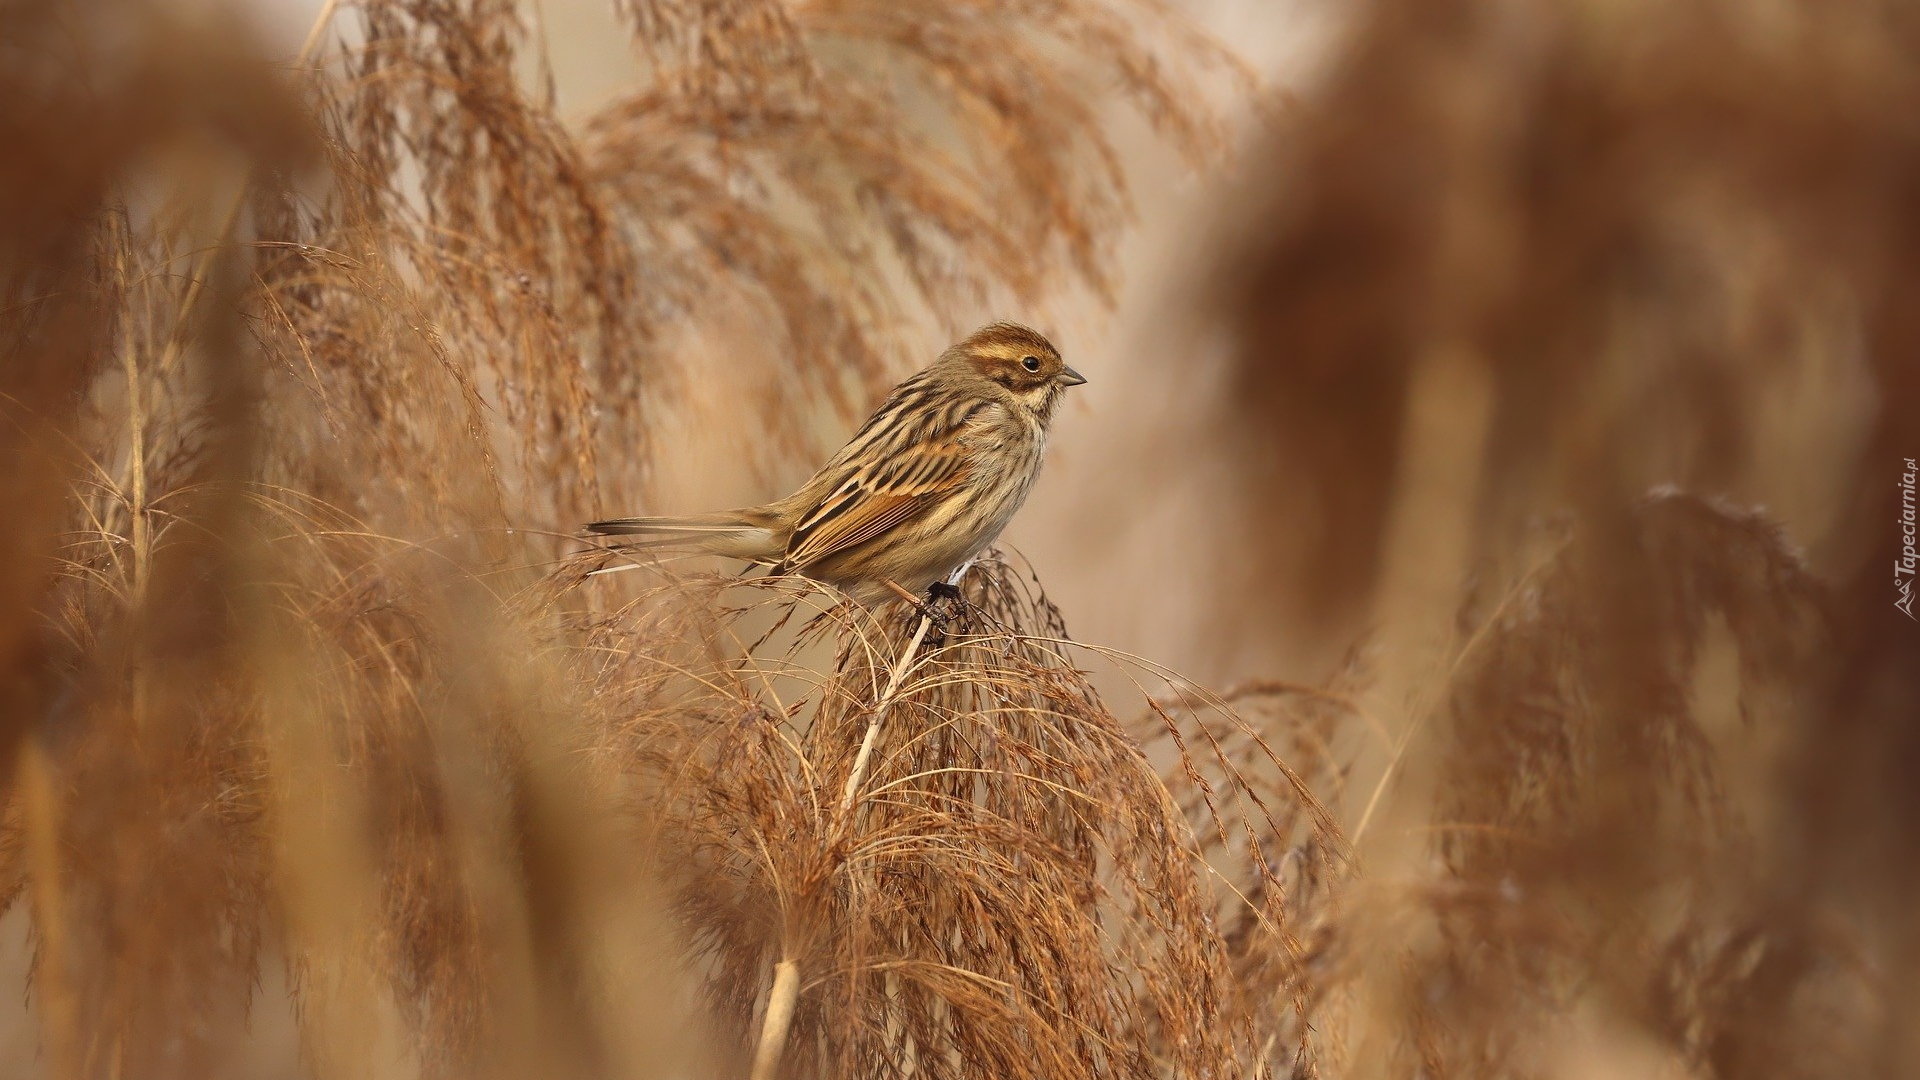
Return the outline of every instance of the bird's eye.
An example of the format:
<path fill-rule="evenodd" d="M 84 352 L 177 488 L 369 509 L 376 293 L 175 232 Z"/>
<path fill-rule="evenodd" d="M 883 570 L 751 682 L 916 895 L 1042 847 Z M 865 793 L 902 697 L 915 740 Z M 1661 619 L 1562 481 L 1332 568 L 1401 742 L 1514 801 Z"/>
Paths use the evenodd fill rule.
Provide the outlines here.
<path fill-rule="evenodd" d="M 1030 372 L 1037 372 L 1040 367 L 1040 360 L 1034 356 L 1027 356 L 1022 359 L 1022 364 L 1025 369 Z"/>

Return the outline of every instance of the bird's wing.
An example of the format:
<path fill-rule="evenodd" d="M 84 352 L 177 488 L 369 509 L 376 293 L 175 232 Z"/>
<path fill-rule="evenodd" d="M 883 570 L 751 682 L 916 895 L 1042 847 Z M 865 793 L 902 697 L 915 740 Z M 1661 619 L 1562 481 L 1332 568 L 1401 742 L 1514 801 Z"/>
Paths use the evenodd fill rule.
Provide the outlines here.
<path fill-rule="evenodd" d="M 943 501 L 966 484 L 972 471 L 971 450 L 960 438 L 966 430 L 964 417 L 851 470 L 826 496 L 803 515 L 791 534 L 783 566 L 799 569 L 879 536 Z"/>

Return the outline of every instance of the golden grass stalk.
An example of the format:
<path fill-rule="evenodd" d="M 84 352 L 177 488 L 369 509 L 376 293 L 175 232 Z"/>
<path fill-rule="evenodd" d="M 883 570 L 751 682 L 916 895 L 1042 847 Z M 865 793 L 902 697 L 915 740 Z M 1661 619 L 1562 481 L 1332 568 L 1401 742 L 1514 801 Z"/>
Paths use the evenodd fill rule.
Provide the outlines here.
<path fill-rule="evenodd" d="M 843 815 L 850 812 L 865 775 L 872 751 L 887 712 L 899 692 L 907 672 L 932 624 L 932 617 L 923 614 L 900 655 L 889 671 L 886 684 L 873 707 L 873 715 L 864 734 L 850 770 L 839 810 Z"/>
<path fill-rule="evenodd" d="M 784 1049 L 799 991 L 800 970 L 797 961 L 783 959 L 775 964 L 773 981 L 769 991 L 764 1022 L 756 1045 L 751 1076 L 754 1080 L 771 1080 L 776 1075 L 781 1055 Z"/>
<path fill-rule="evenodd" d="M 31 742 L 19 755 L 18 800 L 24 812 L 26 855 L 30 865 L 35 922 L 40 931 L 40 977 L 44 1003 L 45 1052 L 54 1077 L 80 1076 L 81 1039 L 78 1010 L 72 983 L 67 902 L 63 889 L 62 865 L 58 849 L 60 803 L 44 753 Z"/>

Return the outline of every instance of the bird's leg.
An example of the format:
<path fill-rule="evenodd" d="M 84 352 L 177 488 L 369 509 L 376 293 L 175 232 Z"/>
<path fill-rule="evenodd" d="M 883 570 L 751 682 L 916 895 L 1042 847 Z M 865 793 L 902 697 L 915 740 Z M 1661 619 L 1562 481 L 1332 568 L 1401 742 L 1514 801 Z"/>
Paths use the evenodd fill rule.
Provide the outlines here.
<path fill-rule="evenodd" d="M 956 582 L 965 571 L 964 567 L 947 580 L 934 582 L 928 586 L 928 606 L 944 606 L 946 621 L 959 617 L 970 630 L 976 622 L 977 607 L 967 600 Z M 944 620 L 940 626 L 944 632 L 945 626 Z"/>
<path fill-rule="evenodd" d="M 925 619 L 932 625 L 933 633 L 930 638 L 930 643 L 936 646 L 945 642 L 945 626 L 951 615 L 941 611 L 934 605 L 932 596 L 925 602 L 897 583 L 889 579 L 884 582 L 885 586 L 901 598 L 907 601 L 918 615 Z"/>
<path fill-rule="evenodd" d="M 945 646 L 948 624 L 955 614 L 955 609 L 945 606 L 943 602 L 958 600 L 959 594 L 955 587 L 945 582 L 935 582 L 929 586 L 926 600 L 916 606 L 933 621 L 933 634 L 929 637 L 935 648 Z"/>

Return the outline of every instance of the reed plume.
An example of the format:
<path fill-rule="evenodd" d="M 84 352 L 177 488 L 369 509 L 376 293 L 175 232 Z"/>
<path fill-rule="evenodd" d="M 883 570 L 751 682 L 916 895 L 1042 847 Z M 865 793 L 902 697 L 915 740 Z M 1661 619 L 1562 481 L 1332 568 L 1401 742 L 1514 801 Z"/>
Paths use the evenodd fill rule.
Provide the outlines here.
<path fill-rule="evenodd" d="M 1360 648 L 1364 707 L 1382 733 L 1355 751 L 1344 818 L 1360 864 L 1339 930 L 1328 1037 L 1353 1075 L 1900 1075 L 1915 1059 L 1910 996 L 1882 981 L 1912 958 L 1912 921 L 1883 903 L 1906 890 L 1915 831 L 1887 762 L 1911 757 L 1915 629 L 1893 606 L 1898 471 L 1915 438 L 1914 287 L 1912 139 L 1903 122 L 1920 56 L 1909 6 L 1490 4 L 1377 4 L 1359 19 L 1325 82 L 1268 143 L 1263 185 L 1235 202 L 1206 318 L 1234 342 L 1218 430 L 1234 431 L 1248 542 L 1271 572 L 1271 610 Z"/>

